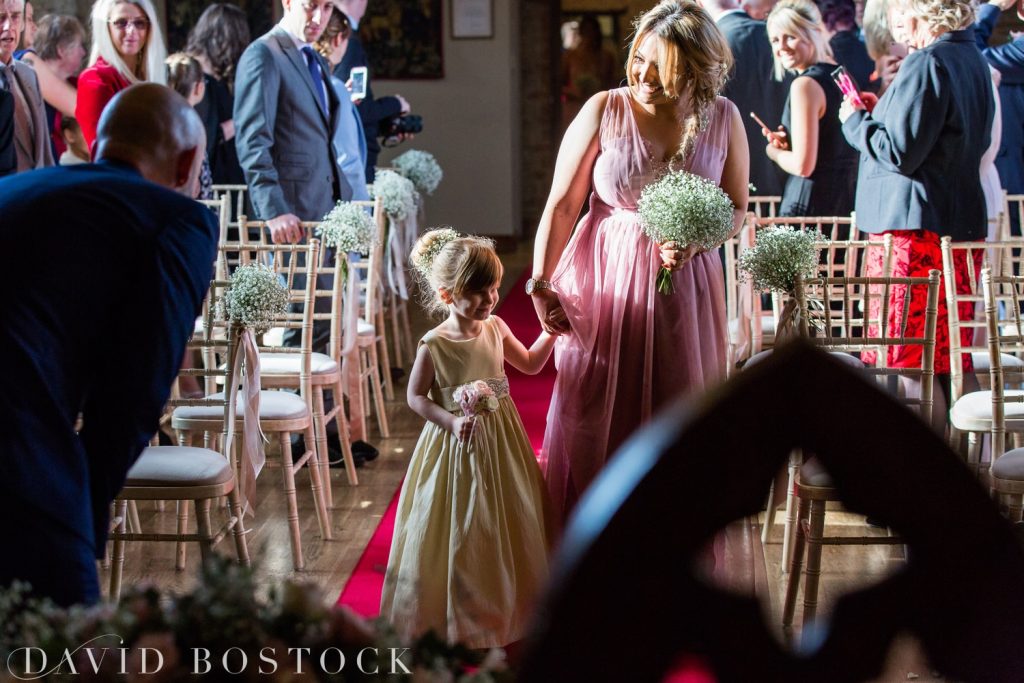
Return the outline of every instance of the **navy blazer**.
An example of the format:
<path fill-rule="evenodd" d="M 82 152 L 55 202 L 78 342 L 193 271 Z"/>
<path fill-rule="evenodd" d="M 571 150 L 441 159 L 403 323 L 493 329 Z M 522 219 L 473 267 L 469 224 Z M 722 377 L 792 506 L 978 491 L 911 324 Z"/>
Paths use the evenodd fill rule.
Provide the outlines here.
<path fill-rule="evenodd" d="M 1024 194 L 1024 36 L 1004 45 L 990 47 L 987 45 L 1001 12 L 996 6 L 982 3 L 977 12 L 978 17 L 975 27 L 977 43 L 988 63 L 1001 74 L 999 93 L 1001 108 L 1002 135 L 995 163 L 1003 188 L 1012 194 Z"/>
<path fill-rule="evenodd" d="M 334 75 L 344 83 L 348 82 L 352 68 L 361 66 L 368 67 L 366 79 L 366 96 L 357 106 L 367 144 L 366 180 L 372 184 L 375 174 L 376 161 L 382 147 L 378 141 L 380 122 L 399 116 L 401 112 L 401 104 L 396 97 L 388 96 L 377 99 L 374 97 L 371 85 L 371 71 L 368 64 L 368 58 L 357 31 L 352 31 L 346 51 L 341 61 L 334 69 Z"/>
<path fill-rule="evenodd" d="M 10 175 L 17 171 L 17 161 L 14 138 L 14 96 L 10 91 L 0 90 L 0 176 Z"/>
<path fill-rule="evenodd" d="M 728 43 L 734 57 L 734 70 L 722 93 L 735 104 L 741 113 L 750 151 L 750 180 L 756 187 L 755 195 L 781 195 L 787 174 L 763 152 L 767 144 L 760 127 L 748 114 L 753 111 L 770 126 L 779 126 L 792 79 L 789 75 L 782 82 L 774 80 L 772 51 L 765 22 L 753 20 L 746 12 L 738 11 L 722 15 L 717 20 L 717 25 Z"/>
<path fill-rule="evenodd" d="M 6 297 L 0 309 L 0 354 L 6 361 L 0 394 L 0 497 L 24 512 L 21 519 L 4 518 L 3 524 L 72 540 L 73 549 L 62 542 L 58 551 L 101 556 L 108 531 L 110 504 L 122 487 L 128 470 L 155 432 L 212 275 L 219 226 L 213 213 L 195 201 L 145 180 L 133 167 L 108 160 L 94 164 L 49 168 L 0 179 L 0 251 L 7 257 L 0 279 Z M 0 560 L 0 570 L 18 569 L 21 565 Z M 73 430 L 80 412 L 84 421 L 80 433 Z M 89 597 L 88 586 L 79 586 L 80 597 Z M 59 563 L 62 555 L 55 551 L 50 562 Z"/>
<path fill-rule="evenodd" d="M 894 80 L 871 113 L 856 111 L 843 125 L 844 136 L 861 154 L 855 208 L 858 228 L 875 234 L 889 230 L 927 230 L 959 240 L 985 239 L 987 215 L 979 170 L 981 157 L 989 146 L 995 105 L 989 70 L 974 43 L 974 31 L 970 28 L 945 34 L 930 45 L 907 56 Z"/>

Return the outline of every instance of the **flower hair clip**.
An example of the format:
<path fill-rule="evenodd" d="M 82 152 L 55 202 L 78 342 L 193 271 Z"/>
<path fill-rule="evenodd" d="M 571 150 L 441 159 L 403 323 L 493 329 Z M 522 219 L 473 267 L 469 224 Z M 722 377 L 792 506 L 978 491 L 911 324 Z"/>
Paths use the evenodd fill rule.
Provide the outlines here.
<path fill-rule="evenodd" d="M 461 238 L 460 234 L 451 227 L 432 230 L 432 238 L 417 251 L 411 255 L 412 264 L 424 277 L 428 277 L 432 269 L 434 261 L 448 243 Z"/>

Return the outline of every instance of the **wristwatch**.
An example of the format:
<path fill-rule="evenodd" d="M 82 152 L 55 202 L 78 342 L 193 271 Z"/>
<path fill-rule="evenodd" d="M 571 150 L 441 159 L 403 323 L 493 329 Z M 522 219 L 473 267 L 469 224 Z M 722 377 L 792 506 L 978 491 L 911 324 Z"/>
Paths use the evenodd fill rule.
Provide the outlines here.
<path fill-rule="evenodd" d="M 536 292 L 540 290 L 552 288 L 552 283 L 549 281 L 539 279 L 529 278 L 526 283 L 525 290 L 527 295 L 531 296 Z"/>

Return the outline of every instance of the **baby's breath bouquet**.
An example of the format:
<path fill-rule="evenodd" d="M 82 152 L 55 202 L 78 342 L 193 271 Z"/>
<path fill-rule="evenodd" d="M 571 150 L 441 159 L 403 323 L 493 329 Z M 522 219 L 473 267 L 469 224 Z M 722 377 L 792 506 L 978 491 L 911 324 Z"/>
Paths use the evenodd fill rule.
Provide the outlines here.
<path fill-rule="evenodd" d="M 390 217 L 395 220 L 402 220 L 416 212 L 415 187 L 412 182 L 394 171 L 382 170 L 377 173 L 372 188 L 373 196 L 381 198 L 385 210 Z"/>
<path fill-rule="evenodd" d="M 443 248 L 450 242 L 462 237 L 456 230 L 446 227 L 433 229 L 423 238 L 418 242 L 417 247 L 409 257 L 413 265 L 424 277 L 429 277 L 434 261 Z"/>
<path fill-rule="evenodd" d="M 258 334 L 265 332 L 272 327 L 275 320 L 286 313 L 289 300 L 288 291 L 271 268 L 262 263 L 252 263 L 238 267 L 231 277 L 231 287 L 225 297 L 224 306 L 227 317 Z"/>
<path fill-rule="evenodd" d="M 682 246 L 696 246 L 705 251 L 716 248 L 724 242 L 733 230 L 733 203 L 721 189 L 709 180 L 684 171 L 675 171 L 666 174 L 643 189 L 638 205 L 638 213 L 643 232 L 658 244 L 673 241 Z M 674 292 L 670 270 L 663 267 L 659 271 L 656 282 L 658 291 L 664 295 Z"/>
<path fill-rule="evenodd" d="M 738 267 L 759 291 L 769 290 L 790 295 L 779 317 L 776 332 L 776 342 L 796 335 L 799 324 L 797 303 L 794 294 L 798 277 L 814 277 L 818 263 L 818 250 L 814 243 L 827 239 L 817 231 L 804 231 L 788 226 L 771 226 L 758 232 L 755 245 L 740 254 Z"/>
<path fill-rule="evenodd" d="M 420 193 L 430 195 L 435 191 L 443 177 L 442 169 L 432 154 L 419 150 L 409 150 L 400 155 L 393 160 L 393 164 L 399 173 L 411 181 Z"/>
<path fill-rule="evenodd" d="M 367 255 L 375 244 L 377 239 L 376 223 L 363 207 L 351 202 L 339 201 L 324 218 L 316 233 L 326 246 L 333 247 L 343 252 L 356 252 Z"/>
<path fill-rule="evenodd" d="M 771 226 L 758 232 L 755 245 L 741 254 L 739 258 L 739 268 L 759 291 L 768 290 L 783 293 L 792 293 L 795 289 L 797 276 L 812 277 L 815 273 L 818 262 L 818 251 L 815 246 L 815 242 L 823 240 L 823 236 L 815 231 L 802 231 L 793 227 L 779 226 Z"/>

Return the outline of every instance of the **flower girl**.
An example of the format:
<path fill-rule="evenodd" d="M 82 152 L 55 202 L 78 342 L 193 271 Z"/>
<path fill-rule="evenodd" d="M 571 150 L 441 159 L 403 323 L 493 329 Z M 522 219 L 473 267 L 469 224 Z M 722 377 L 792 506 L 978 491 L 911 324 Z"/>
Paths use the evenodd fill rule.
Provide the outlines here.
<path fill-rule="evenodd" d="M 460 236 L 450 228 L 428 231 L 417 242 L 411 258 L 419 274 L 427 308 L 448 317 L 421 339 L 408 384 L 408 403 L 412 409 L 427 420 L 413 454 L 400 497 L 380 612 L 408 638 L 432 629 L 442 638 L 478 649 L 511 645 L 524 636 L 534 604 L 548 575 L 549 513 L 542 475 L 509 392 L 503 361 L 530 375 L 539 372 L 551 354 L 555 338 L 543 333 L 529 350 L 515 338 L 504 321 L 491 314 L 496 305 L 503 268 L 490 239 Z"/>

